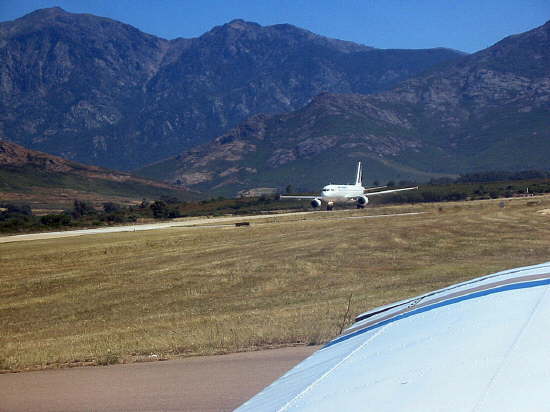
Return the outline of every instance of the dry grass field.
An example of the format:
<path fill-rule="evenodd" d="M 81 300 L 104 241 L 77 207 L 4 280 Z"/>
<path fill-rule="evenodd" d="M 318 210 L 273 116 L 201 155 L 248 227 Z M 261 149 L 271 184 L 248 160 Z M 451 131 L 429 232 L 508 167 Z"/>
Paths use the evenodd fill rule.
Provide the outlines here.
<path fill-rule="evenodd" d="M 322 343 L 333 337 L 359 313 L 374 307 L 498 270 L 550 260 L 550 215 L 540 211 L 550 208 L 550 197 L 370 208 L 365 210 L 290 216 L 253 221 L 250 227 L 186 228 L 111 234 L 0 244 L 0 370 L 13 371 L 82 364 L 102 364 L 241 351 L 281 345 Z M 338 217 L 406 212 L 425 211 L 422 215 L 364 219 L 334 219 Z"/>

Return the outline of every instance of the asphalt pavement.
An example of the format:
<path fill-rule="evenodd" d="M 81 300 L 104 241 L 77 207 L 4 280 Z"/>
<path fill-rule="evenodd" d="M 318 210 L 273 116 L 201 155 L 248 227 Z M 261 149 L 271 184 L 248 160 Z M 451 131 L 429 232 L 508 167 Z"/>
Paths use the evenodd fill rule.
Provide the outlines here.
<path fill-rule="evenodd" d="M 39 412 L 52 411 L 230 411 L 237 407 L 320 347 L 298 346 L 285 348 L 223 355 L 100 367 L 82 367 L 6 374 L 0 375 L 0 412 L 35 411 Z"/>

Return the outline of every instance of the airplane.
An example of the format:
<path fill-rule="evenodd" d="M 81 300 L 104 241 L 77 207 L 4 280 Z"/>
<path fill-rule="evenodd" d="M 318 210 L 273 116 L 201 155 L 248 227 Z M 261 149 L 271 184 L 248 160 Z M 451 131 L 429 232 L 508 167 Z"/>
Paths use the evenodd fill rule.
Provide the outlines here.
<path fill-rule="evenodd" d="M 354 324 L 236 410 L 240 412 L 256 411 L 317 412 L 342 411 L 413 412 L 460 411 L 524 411 L 541 412 L 549 410 L 548 389 L 550 385 L 550 352 L 548 348 L 550 337 L 550 261 L 542 264 L 512 269 L 484 276 L 371 310 L 357 316 Z"/>
<path fill-rule="evenodd" d="M 335 203 L 356 202 L 357 209 L 362 209 L 367 205 L 369 201 L 368 197 L 373 196 L 418 189 L 418 186 L 399 189 L 395 189 L 375 192 L 371 193 L 364 193 L 370 191 L 384 188 L 388 186 L 366 188 L 362 186 L 362 171 L 361 162 L 358 162 L 355 185 L 344 185 L 330 184 L 322 188 L 321 196 L 300 196 L 292 195 L 280 196 L 280 199 L 311 199 L 311 205 L 314 209 L 321 206 L 323 202 L 326 203 L 326 210 L 331 212 Z"/>

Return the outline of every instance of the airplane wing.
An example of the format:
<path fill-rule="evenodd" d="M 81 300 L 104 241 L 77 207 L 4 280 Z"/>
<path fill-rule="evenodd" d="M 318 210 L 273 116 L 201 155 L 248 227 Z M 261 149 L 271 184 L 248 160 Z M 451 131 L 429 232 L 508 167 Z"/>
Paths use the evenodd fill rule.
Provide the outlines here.
<path fill-rule="evenodd" d="M 441 411 L 547 411 L 550 372 L 550 262 L 539 265 L 513 269 L 486 276 L 373 310 L 358 316 L 351 327 L 240 407 L 237 411 L 321 411 L 348 410 L 432 412 Z"/>
<path fill-rule="evenodd" d="M 364 192 L 369 191 L 380 189 L 386 188 L 388 186 L 380 186 L 378 187 L 365 188 L 364 191 L 366 191 Z"/>
<path fill-rule="evenodd" d="M 387 190 L 378 192 L 368 193 L 367 196 L 370 196 L 379 195 L 397 192 L 404 191 L 413 190 L 418 189 L 418 185 L 417 187 L 413 187 L 398 189 Z"/>
<path fill-rule="evenodd" d="M 320 196 L 280 196 L 280 199 L 315 199 L 320 198 Z"/>

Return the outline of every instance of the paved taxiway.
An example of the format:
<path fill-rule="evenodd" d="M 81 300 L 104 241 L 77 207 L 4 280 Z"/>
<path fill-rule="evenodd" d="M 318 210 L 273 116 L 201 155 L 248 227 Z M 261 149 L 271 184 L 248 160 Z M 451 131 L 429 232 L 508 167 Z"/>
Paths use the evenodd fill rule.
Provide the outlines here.
<path fill-rule="evenodd" d="M 228 411 L 234 409 L 319 348 L 311 345 L 207 357 L 199 357 L 159 362 L 152 362 L 102 367 L 82 367 L 0 375 L 0 386 L 1 390 L 0 411 L 130 411 Z"/>
<path fill-rule="evenodd" d="M 177 220 L 167 222 L 118 226 L 51 232 L 36 233 L 6 236 L 0 237 L 0 243 L 50 239 L 79 236 L 110 233 L 166 229 L 171 228 L 196 228 L 207 227 L 211 228 L 228 226 L 232 226 L 238 222 L 278 217 L 307 215 L 323 213 L 330 214 L 330 216 L 325 215 L 323 219 L 331 220 L 338 219 L 363 219 L 417 215 L 425 213 L 425 212 L 400 213 L 396 214 L 369 215 L 353 216 L 337 216 L 338 212 L 349 212 L 349 210 L 327 212 L 321 211 L 253 215 L 249 216 L 239 216 Z"/>

